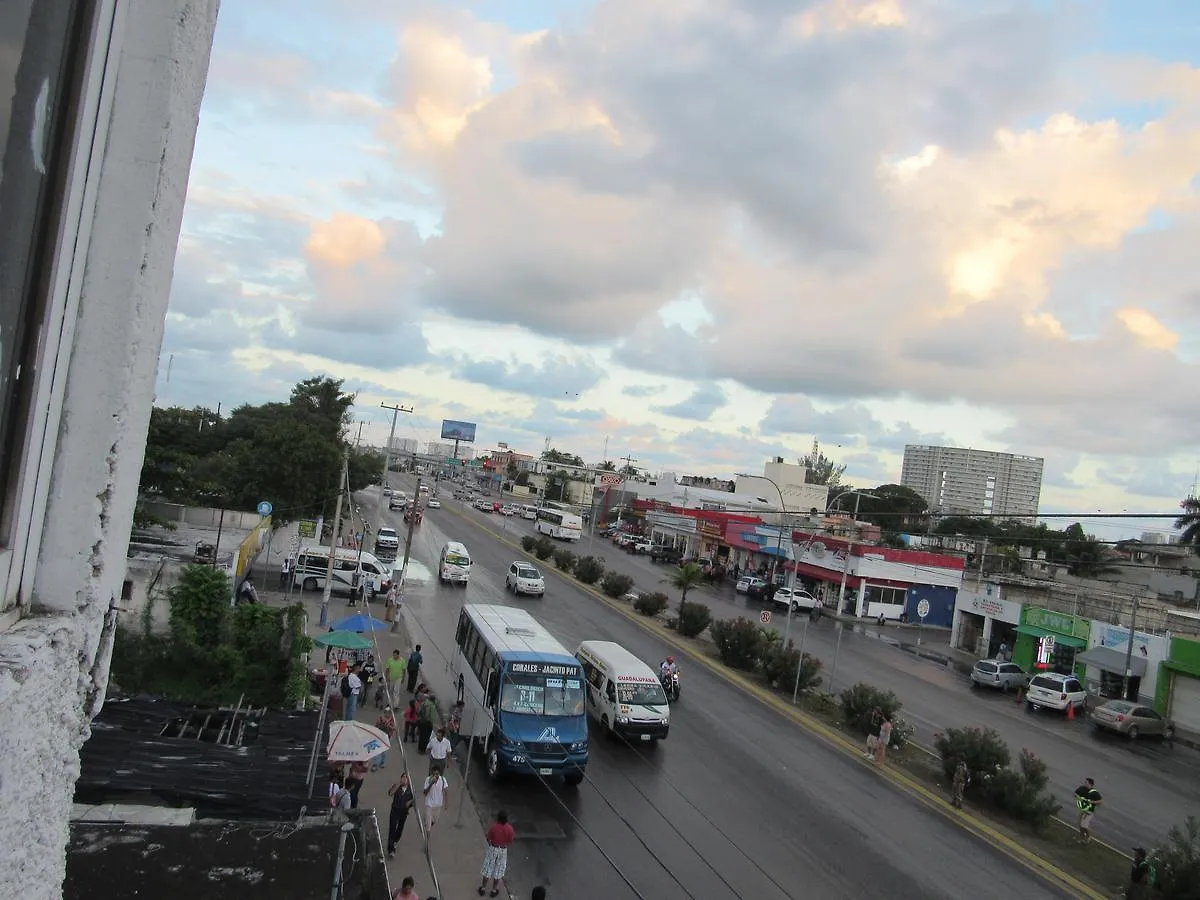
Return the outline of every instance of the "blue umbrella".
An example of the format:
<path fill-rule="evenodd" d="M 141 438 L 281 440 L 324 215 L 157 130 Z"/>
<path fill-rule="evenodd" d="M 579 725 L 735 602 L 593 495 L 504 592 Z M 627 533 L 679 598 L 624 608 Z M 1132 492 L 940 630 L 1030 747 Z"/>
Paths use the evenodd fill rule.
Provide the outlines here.
<path fill-rule="evenodd" d="M 389 629 L 390 625 L 367 614 L 357 614 L 341 620 L 332 625 L 332 629 L 336 631 L 365 632 Z"/>

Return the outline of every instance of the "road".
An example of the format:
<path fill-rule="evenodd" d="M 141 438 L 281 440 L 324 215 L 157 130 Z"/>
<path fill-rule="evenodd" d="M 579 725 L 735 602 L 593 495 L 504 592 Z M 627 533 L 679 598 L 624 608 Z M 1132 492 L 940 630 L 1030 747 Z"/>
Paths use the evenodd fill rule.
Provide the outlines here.
<path fill-rule="evenodd" d="M 544 882 L 576 899 L 649 896 L 661 900 L 720 897 L 769 898 L 949 898 L 1008 895 L 1029 898 L 1062 896 L 1021 866 L 902 793 L 865 763 L 836 751 L 703 668 L 687 668 L 684 698 L 674 711 L 670 738 L 652 751 L 593 740 L 586 782 L 576 790 L 520 779 L 491 784 L 475 764 L 468 785 L 482 812 L 506 807 L 523 837 L 512 857 L 512 873 L 519 884 Z M 504 591 L 503 574 L 515 553 L 479 527 L 482 513 L 447 509 L 428 511 L 413 543 L 418 576 L 429 572 L 445 539 L 463 540 L 476 562 L 467 588 L 441 587 L 434 579 L 410 582 L 405 597 L 429 666 L 444 666 L 462 602 L 526 605 L 569 648 L 586 638 L 614 639 L 648 662 L 663 658 L 667 649 L 645 631 L 550 571 L 546 598 L 515 601 Z M 375 498 L 362 496 L 368 518 Z"/>

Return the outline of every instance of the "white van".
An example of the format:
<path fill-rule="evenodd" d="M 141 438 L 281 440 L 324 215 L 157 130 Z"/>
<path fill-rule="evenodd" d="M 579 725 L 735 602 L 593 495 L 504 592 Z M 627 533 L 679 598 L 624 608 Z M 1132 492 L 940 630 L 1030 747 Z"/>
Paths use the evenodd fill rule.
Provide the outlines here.
<path fill-rule="evenodd" d="M 537 518 L 537 510 L 536 506 L 528 505 L 524 505 L 520 507 L 520 517 L 526 520 L 535 521 Z"/>
<path fill-rule="evenodd" d="M 472 562 L 468 550 L 461 542 L 449 541 L 443 546 L 439 559 L 439 581 L 443 583 L 459 583 L 465 586 L 469 579 Z"/>
<path fill-rule="evenodd" d="M 331 592 L 350 594 L 355 572 L 361 571 L 360 582 L 365 589 L 377 588 L 390 575 L 390 566 L 385 566 L 373 554 L 363 551 L 360 558 L 358 551 L 347 548 L 337 548 L 335 559 Z M 295 564 L 295 583 L 303 590 L 323 590 L 329 563 L 329 547 L 320 545 L 309 545 L 300 547 Z"/>
<path fill-rule="evenodd" d="M 670 714 L 668 700 L 657 675 L 651 667 L 620 645 L 606 641 L 583 641 L 575 654 L 584 671 L 587 682 L 587 709 L 590 716 L 598 721 L 606 732 L 642 742 L 655 742 L 668 736 Z"/>

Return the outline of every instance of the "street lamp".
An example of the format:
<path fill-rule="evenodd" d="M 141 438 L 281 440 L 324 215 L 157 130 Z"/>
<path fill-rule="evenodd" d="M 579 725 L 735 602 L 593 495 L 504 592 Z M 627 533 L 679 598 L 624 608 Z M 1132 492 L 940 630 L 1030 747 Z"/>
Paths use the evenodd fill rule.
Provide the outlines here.
<path fill-rule="evenodd" d="M 826 509 L 827 513 L 844 495 L 852 494 L 856 496 L 854 512 L 854 521 L 857 527 L 860 499 L 865 496 L 876 499 L 877 495 L 865 490 L 849 489 L 839 493 L 828 503 Z M 846 556 L 843 562 L 843 569 L 841 577 L 838 600 L 838 612 L 842 614 L 849 562 L 854 541 L 852 536 L 848 541 Z"/>
<path fill-rule="evenodd" d="M 760 476 L 743 473 L 735 473 L 736 477 L 743 478 L 762 478 L 771 483 L 778 493 L 780 501 L 780 520 L 777 535 L 777 552 L 776 561 L 773 565 L 772 572 L 772 584 L 775 584 L 775 577 L 778 560 L 782 558 L 782 540 L 785 524 L 786 504 L 782 490 L 778 483 L 768 476 Z M 784 648 L 788 646 L 794 606 L 794 601 L 789 601 L 784 640 Z M 795 569 L 793 568 L 790 585 L 793 590 L 795 585 Z M 790 534 L 789 535 L 789 553 L 792 542 Z"/>

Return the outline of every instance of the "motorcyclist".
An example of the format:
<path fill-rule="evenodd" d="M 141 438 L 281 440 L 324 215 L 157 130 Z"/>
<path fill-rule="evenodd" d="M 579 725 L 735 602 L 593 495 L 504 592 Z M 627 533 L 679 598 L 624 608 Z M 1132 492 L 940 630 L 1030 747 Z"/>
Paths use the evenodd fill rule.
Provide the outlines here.
<path fill-rule="evenodd" d="M 660 665 L 660 678 L 665 680 L 669 677 L 678 673 L 678 667 L 673 656 L 668 656 Z"/>

